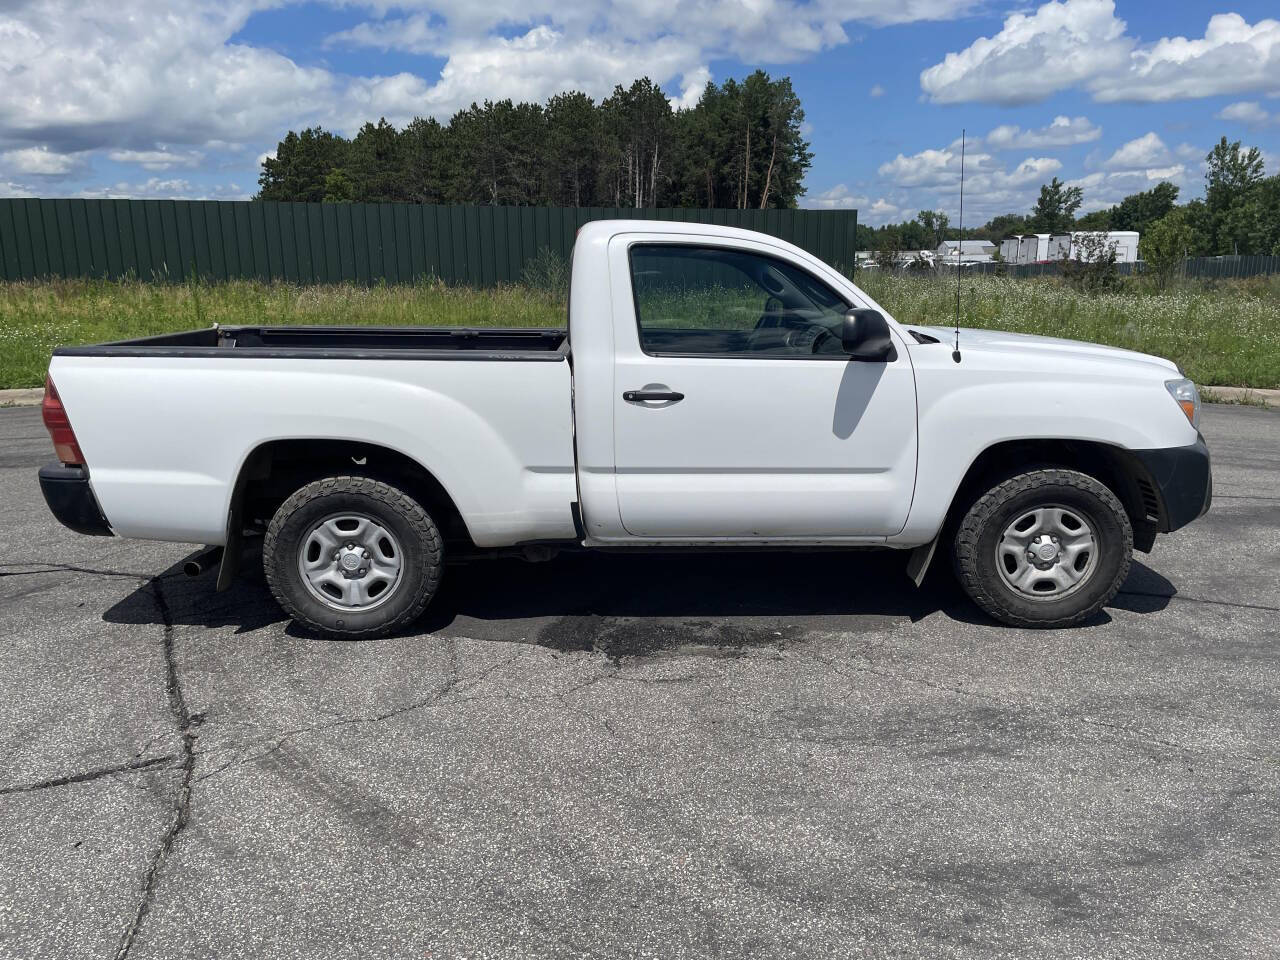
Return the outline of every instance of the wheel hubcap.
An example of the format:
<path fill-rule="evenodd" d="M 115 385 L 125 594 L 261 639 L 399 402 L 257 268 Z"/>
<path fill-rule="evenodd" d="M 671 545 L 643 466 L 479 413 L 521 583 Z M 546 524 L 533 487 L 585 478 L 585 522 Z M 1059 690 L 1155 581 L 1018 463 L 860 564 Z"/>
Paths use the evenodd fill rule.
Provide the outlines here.
<path fill-rule="evenodd" d="M 369 516 L 345 513 L 330 516 L 321 521 L 301 540 L 298 555 L 298 566 L 303 582 L 311 594 L 329 607 L 350 612 L 371 609 L 387 601 L 400 585 L 403 566 L 402 551 L 398 540 L 391 531 Z"/>
<path fill-rule="evenodd" d="M 1037 600 L 1058 600 L 1080 588 L 1090 577 L 1097 564 L 1097 545 L 1091 525 L 1082 513 L 1062 506 L 1051 505 L 1036 508 L 1019 515 L 1004 529 L 996 548 L 997 566 L 1006 585 L 1022 596 Z"/>

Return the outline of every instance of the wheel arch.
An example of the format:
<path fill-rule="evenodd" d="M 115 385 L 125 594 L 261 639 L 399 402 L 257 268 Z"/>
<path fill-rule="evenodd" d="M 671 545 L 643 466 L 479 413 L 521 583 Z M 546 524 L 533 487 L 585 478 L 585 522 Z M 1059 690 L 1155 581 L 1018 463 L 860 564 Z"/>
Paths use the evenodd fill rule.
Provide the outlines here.
<path fill-rule="evenodd" d="M 1124 507 L 1133 528 L 1135 549 L 1148 553 L 1163 523 L 1163 507 L 1152 477 L 1138 458 L 1124 448 L 1099 441 L 1063 439 L 1028 439 L 1000 441 L 984 449 L 972 462 L 959 483 L 945 516 L 942 535 L 952 532 L 971 505 L 988 489 L 1016 474 L 1032 469 L 1057 467 L 1076 470 L 1097 479 L 1113 492 Z"/>
<path fill-rule="evenodd" d="M 277 509 L 296 490 L 313 480 L 336 475 L 366 476 L 395 486 L 417 499 L 437 523 L 445 539 L 466 550 L 475 546 L 464 518 L 453 497 L 432 472 L 415 459 L 395 449 L 380 444 L 333 438 L 289 438 L 264 441 L 252 449 L 242 463 L 233 484 L 227 512 L 226 546 L 218 578 L 218 590 L 226 590 L 238 571 L 244 528 L 266 524 Z"/>

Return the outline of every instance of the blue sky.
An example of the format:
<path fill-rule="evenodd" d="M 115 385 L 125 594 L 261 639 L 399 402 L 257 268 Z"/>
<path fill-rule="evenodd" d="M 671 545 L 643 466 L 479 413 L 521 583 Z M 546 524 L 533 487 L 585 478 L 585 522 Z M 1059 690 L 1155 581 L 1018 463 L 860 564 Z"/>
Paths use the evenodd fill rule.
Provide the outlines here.
<path fill-rule="evenodd" d="M 317 123 L 349 134 L 364 120 L 385 116 L 400 125 L 418 113 L 443 118 L 476 99 L 507 97 L 541 100 L 562 89 L 579 88 L 598 97 L 642 74 L 658 80 L 675 103 L 689 103 L 707 78 L 739 77 L 758 67 L 792 78 L 806 110 L 814 158 L 804 206 L 857 207 L 867 223 L 901 219 L 926 206 L 956 214 L 960 130 L 968 129 L 966 221 L 975 224 L 996 213 L 1027 210 L 1043 182 L 1054 176 L 1083 186 L 1087 211 L 1169 178 L 1190 198 L 1202 192 L 1204 154 L 1221 134 L 1262 147 L 1271 173 L 1280 173 L 1280 15 L 1274 1 L 1193 4 L 1084 0 L 1014 3 L 991 0 L 670 0 L 662 4 L 607 0 L 327 0 L 299 4 L 280 0 L 9 0 L 0 7 L 0 196 L 246 197 L 256 188 L 258 163 L 286 130 Z"/>

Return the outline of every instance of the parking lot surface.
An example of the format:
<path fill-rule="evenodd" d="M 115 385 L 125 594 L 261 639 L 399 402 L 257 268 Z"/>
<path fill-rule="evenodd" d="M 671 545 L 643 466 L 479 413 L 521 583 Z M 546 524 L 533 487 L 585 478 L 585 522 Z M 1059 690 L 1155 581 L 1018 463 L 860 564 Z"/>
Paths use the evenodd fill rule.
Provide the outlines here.
<path fill-rule="evenodd" d="M 36 409 L 0 410 L 0 851 L 0 955 L 11 957 L 847 957 L 851 956 L 1256 957 L 1280 955 L 1280 414 L 1249 408 L 1207 407 L 1203 427 L 1215 459 L 1215 503 L 1209 516 L 1139 556 L 1124 590 L 1094 625 L 1067 631 L 1029 632 L 992 625 L 940 575 L 915 590 L 898 555 L 825 553 L 712 556 L 569 555 L 548 563 L 486 562 L 449 570 L 441 595 L 412 636 L 346 644 L 309 638 L 284 621 L 255 566 L 227 593 L 215 594 L 211 575 L 185 578 L 179 563 L 195 547 L 78 537 L 55 524 L 40 498 L 35 469 L 52 455 Z"/>

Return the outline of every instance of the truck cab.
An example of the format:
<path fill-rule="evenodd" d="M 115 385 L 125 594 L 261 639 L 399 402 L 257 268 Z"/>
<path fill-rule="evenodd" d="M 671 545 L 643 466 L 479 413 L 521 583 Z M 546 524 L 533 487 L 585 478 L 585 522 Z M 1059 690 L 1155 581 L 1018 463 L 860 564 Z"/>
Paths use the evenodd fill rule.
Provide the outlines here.
<path fill-rule="evenodd" d="M 607 264 L 607 271 L 586 276 L 576 271 L 570 297 L 570 343 L 574 358 L 579 477 L 587 538 L 595 543 L 880 543 L 905 526 L 914 488 L 917 447 L 915 386 L 910 356 L 902 332 L 883 323 L 884 349 L 873 357 L 852 361 L 841 336 L 849 309 L 876 306 L 827 275 L 831 269 L 816 261 L 804 262 L 779 241 L 743 231 L 620 231 L 615 223 L 590 224 L 581 231 L 574 257 Z"/>

